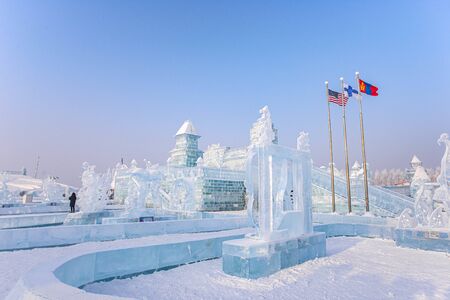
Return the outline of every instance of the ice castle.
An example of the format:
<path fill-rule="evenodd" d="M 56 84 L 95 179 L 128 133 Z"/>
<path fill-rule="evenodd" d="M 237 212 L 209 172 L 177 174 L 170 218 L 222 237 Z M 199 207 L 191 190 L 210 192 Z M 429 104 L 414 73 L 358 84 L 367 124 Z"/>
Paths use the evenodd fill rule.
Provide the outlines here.
<path fill-rule="evenodd" d="M 244 210 L 246 203 L 246 191 L 244 183 L 245 177 L 245 167 L 249 146 L 237 148 L 225 147 L 218 144 L 209 145 L 204 153 L 198 146 L 198 141 L 200 137 L 191 121 L 187 119 L 175 134 L 175 147 L 170 151 L 166 166 L 157 167 L 161 175 L 159 200 L 150 194 L 147 202 L 151 207 L 162 208 L 170 210 L 206 211 L 233 210 Z M 114 179 L 114 201 L 119 204 L 123 204 L 129 192 L 129 182 L 137 172 L 135 165 L 130 168 L 122 163 L 116 167 Z M 253 143 L 256 138 L 261 126 L 257 121 L 253 125 L 250 131 L 250 139 L 249 144 Z M 277 130 L 272 123 L 274 134 L 273 144 L 278 144 Z"/>

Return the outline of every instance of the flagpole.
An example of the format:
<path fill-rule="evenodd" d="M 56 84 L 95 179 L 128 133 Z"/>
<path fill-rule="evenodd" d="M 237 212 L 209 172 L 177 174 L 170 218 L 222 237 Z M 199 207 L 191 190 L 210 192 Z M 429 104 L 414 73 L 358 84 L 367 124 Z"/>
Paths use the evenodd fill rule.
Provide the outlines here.
<path fill-rule="evenodd" d="M 328 109 L 328 119 L 329 139 L 330 159 L 331 163 L 330 168 L 331 174 L 331 182 L 332 202 L 332 210 L 333 214 L 336 210 L 335 201 L 335 196 L 334 175 L 334 169 L 333 150 L 332 135 L 331 120 L 330 107 L 329 96 L 328 81 L 325 82 L 326 90 L 326 97 Z"/>
<path fill-rule="evenodd" d="M 352 212 L 351 201 L 351 194 L 350 181 L 349 170 L 348 153 L 347 136 L 346 123 L 346 119 L 345 108 L 346 104 L 344 100 L 345 95 L 344 84 L 344 80 L 342 76 L 340 79 L 341 83 L 342 93 L 341 98 L 341 102 L 343 110 L 343 117 L 344 139 L 345 161 L 346 178 L 347 184 L 347 194 L 348 212 L 350 213 Z"/>
<path fill-rule="evenodd" d="M 364 182 L 365 202 L 365 206 L 366 212 L 369 212 L 369 199 L 368 186 L 367 165 L 366 161 L 365 142 L 364 128 L 363 121 L 362 100 L 362 94 L 360 89 L 359 80 L 359 72 L 356 72 L 355 75 L 356 83 L 358 87 L 359 102 L 360 112 L 360 129 L 361 133 L 362 155 L 363 160 Z"/>

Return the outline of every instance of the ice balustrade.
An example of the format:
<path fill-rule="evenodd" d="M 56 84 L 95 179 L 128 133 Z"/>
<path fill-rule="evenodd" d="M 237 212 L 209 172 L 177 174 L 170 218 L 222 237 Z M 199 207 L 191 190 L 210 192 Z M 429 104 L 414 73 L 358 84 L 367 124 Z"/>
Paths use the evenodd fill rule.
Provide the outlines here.
<path fill-rule="evenodd" d="M 408 208 L 412 209 L 414 205 L 414 199 L 398 193 L 379 187 L 369 185 L 369 197 L 371 210 L 378 215 L 385 216 L 398 216 L 404 209 Z M 312 170 L 312 182 L 313 186 L 318 187 L 329 192 L 331 189 L 331 177 L 327 172 L 315 167 Z M 335 177 L 335 193 L 341 198 L 346 200 L 346 184 L 345 179 L 339 177 Z M 352 190 L 356 191 L 355 200 L 357 201 L 362 201 L 363 197 L 363 190 L 361 185 L 360 187 Z"/>

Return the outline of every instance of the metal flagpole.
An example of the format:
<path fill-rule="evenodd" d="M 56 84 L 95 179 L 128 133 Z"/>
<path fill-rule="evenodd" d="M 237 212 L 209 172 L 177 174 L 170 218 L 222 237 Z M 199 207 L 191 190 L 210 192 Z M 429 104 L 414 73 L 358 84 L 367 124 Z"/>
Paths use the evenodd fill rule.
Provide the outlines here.
<path fill-rule="evenodd" d="M 365 206 L 366 212 L 369 212 L 369 203 L 368 182 L 367 171 L 366 158 L 365 145 L 364 128 L 363 121 L 362 100 L 362 96 L 360 88 L 359 79 L 359 72 L 356 72 L 355 75 L 356 83 L 358 87 L 358 95 L 360 111 L 360 128 L 361 134 L 362 154 L 363 162 L 364 180 L 365 202 Z"/>
<path fill-rule="evenodd" d="M 335 197 L 334 174 L 334 169 L 333 150 L 332 135 L 331 120 L 330 107 L 329 96 L 328 81 L 325 81 L 328 110 L 328 120 L 329 138 L 330 158 L 331 163 L 330 167 L 331 173 L 331 182 L 332 202 L 332 212 L 336 212 Z"/>
<path fill-rule="evenodd" d="M 345 95 L 344 85 L 344 81 L 343 77 L 340 78 L 341 82 L 342 93 L 341 96 L 341 102 L 343 110 L 343 118 L 344 136 L 344 140 L 345 160 L 346 177 L 347 183 L 347 194 L 348 212 L 350 213 L 352 212 L 351 201 L 351 195 L 350 182 L 349 169 L 348 156 L 347 135 L 346 126 L 345 107 L 345 103 L 344 99 Z"/>

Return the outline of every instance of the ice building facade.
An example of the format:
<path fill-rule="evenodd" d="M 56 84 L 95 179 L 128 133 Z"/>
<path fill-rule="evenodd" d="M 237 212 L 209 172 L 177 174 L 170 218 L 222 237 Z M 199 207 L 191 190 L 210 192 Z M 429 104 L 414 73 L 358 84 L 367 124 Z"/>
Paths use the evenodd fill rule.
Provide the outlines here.
<path fill-rule="evenodd" d="M 246 206 L 245 169 L 248 147 L 233 148 L 221 146 L 220 144 L 211 144 L 204 152 L 199 149 L 198 142 L 201 136 L 197 132 L 192 122 L 188 120 L 184 122 L 175 135 L 175 147 L 170 151 L 167 166 L 159 167 L 161 178 L 159 189 L 159 198 L 151 194 L 147 199 L 147 206 L 172 210 L 207 211 L 234 210 L 243 210 Z M 125 165 L 119 164 L 115 168 L 113 184 L 115 203 L 123 204 L 129 193 L 129 181 L 133 179 L 133 170 L 136 166 L 129 168 Z M 250 131 L 250 145 L 257 135 L 261 125 L 256 121 Z M 272 123 L 274 134 L 273 144 L 278 142 L 277 131 Z"/>

